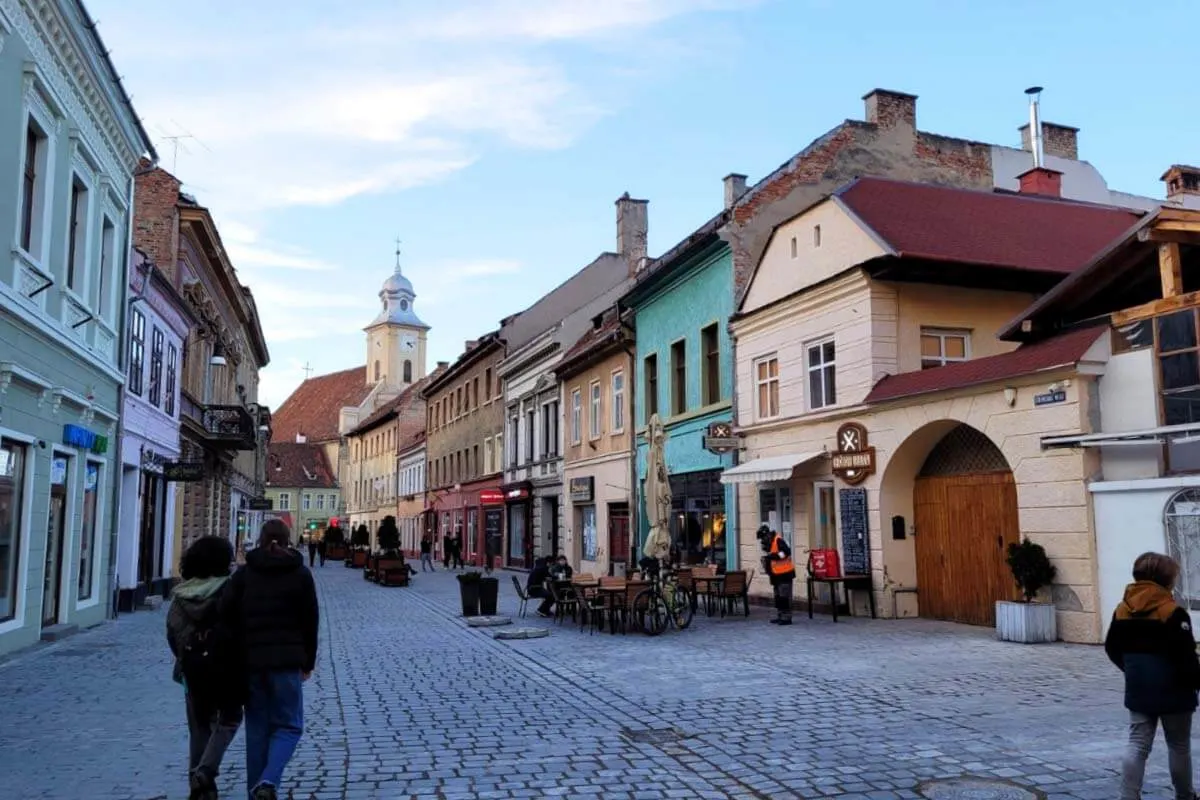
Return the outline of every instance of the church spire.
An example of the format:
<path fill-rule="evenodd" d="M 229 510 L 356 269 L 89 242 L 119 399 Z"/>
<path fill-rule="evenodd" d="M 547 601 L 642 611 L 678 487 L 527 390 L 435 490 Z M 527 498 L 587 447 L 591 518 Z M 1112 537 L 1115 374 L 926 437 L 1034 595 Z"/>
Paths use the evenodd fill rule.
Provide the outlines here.
<path fill-rule="evenodd" d="M 395 275 L 402 275 L 400 256 L 401 258 L 401 240 L 398 236 L 395 241 L 396 245 L 395 256 L 396 256 L 395 271 Z"/>

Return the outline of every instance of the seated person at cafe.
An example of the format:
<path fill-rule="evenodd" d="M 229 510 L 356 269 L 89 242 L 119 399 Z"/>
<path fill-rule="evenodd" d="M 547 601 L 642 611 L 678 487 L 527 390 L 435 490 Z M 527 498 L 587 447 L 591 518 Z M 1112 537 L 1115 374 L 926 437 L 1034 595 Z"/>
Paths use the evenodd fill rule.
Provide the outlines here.
<path fill-rule="evenodd" d="M 555 562 L 550 568 L 550 574 L 552 579 L 556 581 L 567 581 L 571 579 L 573 575 L 573 571 L 569 564 L 566 556 L 560 554 Z"/>
<path fill-rule="evenodd" d="M 543 600 L 536 611 L 541 617 L 550 617 L 553 606 L 553 599 L 545 584 L 550 577 L 550 565 L 553 560 L 549 557 L 543 557 L 536 560 L 533 568 L 529 574 L 526 589 L 527 595 L 532 598 L 540 598 Z"/>

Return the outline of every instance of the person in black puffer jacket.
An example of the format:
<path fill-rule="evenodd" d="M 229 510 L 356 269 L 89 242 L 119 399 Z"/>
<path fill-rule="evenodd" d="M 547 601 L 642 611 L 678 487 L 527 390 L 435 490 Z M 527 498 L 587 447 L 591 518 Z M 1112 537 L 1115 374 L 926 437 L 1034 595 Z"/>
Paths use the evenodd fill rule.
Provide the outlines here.
<path fill-rule="evenodd" d="M 1129 742 L 1124 759 L 1121 800 L 1140 800 L 1146 761 L 1161 721 L 1168 750 L 1169 768 L 1177 800 L 1197 800 L 1192 781 L 1191 726 L 1200 687 L 1200 662 L 1188 612 L 1176 604 L 1172 592 L 1179 574 L 1179 565 L 1168 556 L 1151 552 L 1140 555 L 1133 565 L 1134 582 L 1126 587 L 1124 598 L 1115 611 L 1105 642 L 1106 653 L 1125 676 L 1125 706 L 1130 711 Z"/>
<path fill-rule="evenodd" d="M 290 531 L 281 520 L 269 520 L 263 525 L 258 547 L 246 555 L 246 565 L 233 576 L 222 603 L 222 618 L 236 631 L 244 658 L 248 689 L 245 711 L 247 780 L 252 800 L 276 800 L 283 773 L 303 733 L 303 702 L 302 683 L 310 677 L 316 661 L 319 616 L 317 596 L 311 572 L 304 566 L 302 553 L 289 547 Z"/>

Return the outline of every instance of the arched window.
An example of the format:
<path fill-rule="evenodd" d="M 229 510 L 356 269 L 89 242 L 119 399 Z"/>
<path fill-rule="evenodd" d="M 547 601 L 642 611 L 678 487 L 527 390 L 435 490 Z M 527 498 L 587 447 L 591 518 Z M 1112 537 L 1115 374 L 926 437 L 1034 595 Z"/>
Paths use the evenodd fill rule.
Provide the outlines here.
<path fill-rule="evenodd" d="M 412 383 L 412 362 L 408 360 L 405 360 L 403 366 L 403 381 L 406 383 Z"/>
<path fill-rule="evenodd" d="M 1175 494 L 1167 504 L 1164 516 L 1168 554 L 1180 564 L 1180 573 L 1175 589 L 1175 596 L 1184 607 L 1192 610 L 1200 608 L 1200 489 L 1186 489 Z"/>
<path fill-rule="evenodd" d="M 376 360 L 374 363 L 374 381 L 376 382 L 380 381 L 381 369 L 380 361 Z"/>

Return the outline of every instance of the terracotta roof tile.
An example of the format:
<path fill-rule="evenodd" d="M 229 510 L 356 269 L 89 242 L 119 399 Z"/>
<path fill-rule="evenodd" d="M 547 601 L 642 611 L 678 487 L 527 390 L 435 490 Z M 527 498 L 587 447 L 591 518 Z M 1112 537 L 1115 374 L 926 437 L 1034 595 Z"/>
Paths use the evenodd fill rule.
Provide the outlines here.
<path fill-rule="evenodd" d="M 297 434 L 304 434 L 309 442 L 331 441 L 338 438 L 338 420 L 340 409 L 347 406 L 356 407 L 366 398 L 372 387 L 367 384 L 367 367 L 363 366 L 306 379 L 272 415 L 272 442 L 294 442 Z"/>
<path fill-rule="evenodd" d="M 315 443 L 273 442 L 268 445 L 267 486 L 278 488 L 336 488 L 336 481 L 323 447 Z"/>
<path fill-rule="evenodd" d="M 423 401 L 421 395 L 422 390 L 433 380 L 441 375 L 446 369 L 439 366 L 434 372 L 419 380 L 408 387 L 395 398 L 376 410 L 350 431 L 349 435 L 356 435 L 372 428 L 390 416 L 394 417 L 399 410 Z"/>
<path fill-rule="evenodd" d="M 597 328 L 591 328 L 580 337 L 564 355 L 563 362 L 565 363 L 587 353 L 604 341 L 607 337 L 620 329 L 621 322 L 619 318 L 614 317 Z"/>
<path fill-rule="evenodd" d="M 835 193 L 840 200 L 901 257 L 925 259 L 1067 274 L 1088 264 L 1106 245 L 1137 223 L 1141 214 L 1108 206 L 1005 192 L 990 192 L 866 177 L 857 180 Z"/>
<path fill-rule="evenodd" d="M 887 376 L 876 383 L 864 402 L 870 404 L 984 384 L 1076 364 L 1101 335 L 1104 329 L 1095 326 L 1076 330 L 1033 344 L 1024 345 L 1007 353 L 950 364 L 941 367 Z"/>

